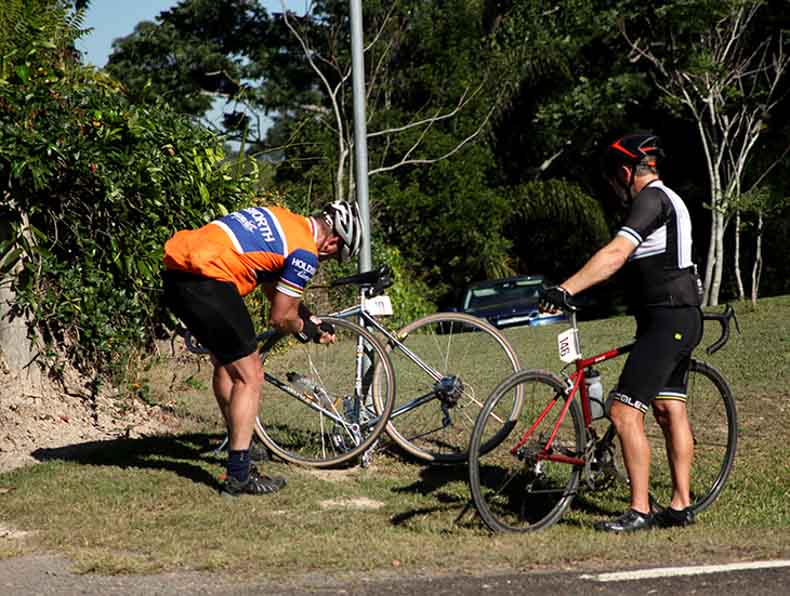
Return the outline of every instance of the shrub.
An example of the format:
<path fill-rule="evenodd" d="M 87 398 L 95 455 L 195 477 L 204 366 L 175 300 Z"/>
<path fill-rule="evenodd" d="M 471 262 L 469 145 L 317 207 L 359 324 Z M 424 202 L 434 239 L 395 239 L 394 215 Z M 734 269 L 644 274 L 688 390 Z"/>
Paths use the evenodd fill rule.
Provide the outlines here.
<path fill-rule="evenodd" d="M 18 308 L 30 314 L 46 344 L 58 346 L 77 366 L 115 373 L 124 371 L 128 355 L 151 339 L 160 325 L 159 274 L 163 242 L 177 229 L 199 226 L 249 200 L 257 173 L 251 161 L 242 167 L 224 161 L 222 145 L 216 136 L 163 105 L 133 106 L 115 82 L 78 62 L 70 49 L 79 34 L 79 19 L 69 14 L 64 2 L 41 2 L 40 11 L 18 10 L 13 42 L 4 39 L 0 85 L 0 188 L 5 204 L 2 215 L 11 236 L 4 244 L 5 264 L 22 262 L 21 271 L 12 279 Z"/>

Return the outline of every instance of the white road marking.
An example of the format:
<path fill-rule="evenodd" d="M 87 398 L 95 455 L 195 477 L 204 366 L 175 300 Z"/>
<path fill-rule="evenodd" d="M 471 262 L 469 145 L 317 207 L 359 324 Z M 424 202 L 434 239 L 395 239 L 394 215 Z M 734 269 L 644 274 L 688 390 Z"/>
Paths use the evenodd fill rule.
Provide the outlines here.
<path fill-rule="evenodd" d="M 696 575 L 749 570 L 786 567 L 790 567 L 790 560 L 775 560 L 771 561 L 763 561 L 689 567 L 670 567 L 598 574 L 587 574 L 579 577 L 599 582 L 629 581 L 658 578 Z"/>

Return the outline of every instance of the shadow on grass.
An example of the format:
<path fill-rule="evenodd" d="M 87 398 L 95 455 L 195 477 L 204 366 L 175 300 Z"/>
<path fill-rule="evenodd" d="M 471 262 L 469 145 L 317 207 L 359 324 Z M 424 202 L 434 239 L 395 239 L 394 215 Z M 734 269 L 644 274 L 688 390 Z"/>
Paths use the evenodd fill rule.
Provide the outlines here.
<path fill-rule="evenodd" d="M 438 505 L 417 508 L 394 515 L 391 519 L 393 525 L 398 526 L 406 524 L 411 520 L 416 517 L 437 513 L 444 513 L 457 509 L 459 513 L 457 519 L 461 518 L 467 510 L 469 503 L 468 495 L 461 496 L 455 492 L 442 490 L 445 486 L 458 482 L 467 483 L 468 473 L 466 465 L 449 465 L 445 466 L 426 466 L 421 469 L 419 480 L 409 485 L 395 488 L 392 491 L 399 494 L 412 494 L 424 496 L 430 496 L 437 501 Z"/>
<path fill-rule="evenodd" d="M 608 500 L 602 505 L 599 498 L 582 493 L 576 495 L 569 508 L 559 522 L 565 525 L 581 528 L 587 528 L 593 523 L 619 515 L 628 509 L 628 500 L 622 501 L 620 499 Z M 572 511 L 580 514 L 585 517 L 581 517 L 568 515 Z"/>
<path fill-rule="evenodd" d="M 218 434 L 186 434 L 173 436 L 151 437 L 136 439 L 114 439 L 69 445 L 57 448 L 43 448 L 35 450 L 32 454 L 37 460 L 43 462 L 57 460 L 79 463 L 83 465 L 110 466 L 151 470 L 166 470 L 193 481 L 217 489 L 221 488 L 219 480 L 206 469 L 206 465 L 213 465 L 221 463 L 214 451 L 221 441 L 222 436 Z"/>
<path fill-rule="evenodd" d="M 409 485 L 393 489 L 393 492 L 418 494 L 424 496 L 436 493 L 443 487 L 448 484 L 460 481 L 466 482 L 468 477 L 468 469 L 466 465 L 428 466 L 424 466 L 420 472 L 420 479 Z"/>

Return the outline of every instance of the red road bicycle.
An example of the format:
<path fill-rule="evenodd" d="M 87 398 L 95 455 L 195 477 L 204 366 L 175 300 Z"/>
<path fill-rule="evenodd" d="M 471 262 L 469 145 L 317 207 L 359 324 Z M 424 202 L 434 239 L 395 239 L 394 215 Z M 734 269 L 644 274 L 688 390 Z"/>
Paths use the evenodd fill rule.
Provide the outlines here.
<path fill-rule="evenodd" d="M 484 404 L 472 433 L 469 451 L 469 481 L 475 505 L 485 524 L 494 531 L 526 532 L 547 528 L 561 517 L 579 491 L 607 489 L 618 481 L 627 482 L 615 441 L 616 433 L 610 422 L 599 438 L 594 424 L 588 385 L 593 366 L 630 352 L 634 342 L 588 358 L 581 356 L 575 308 L 569 308 L 571 328 L 558 336 L 560 356 L 567 364 L 559 374 L 533 369 L 520 370 L 501 382 Z M 692 358 L 689 370 L 687 410 L 694 441 L 694 458 L 691 474 L 692 505 L 696 514 L 709 507 L 719 495 L 730 473 L 736 452 L 737 436 L 736 408 L 731 390 L 723 376 L 711 366 Z M 646 416 L 645 423 L 652 453 L 650 478 L 651 501 L 654 508 L 667 505 L 671 496 L 672 485 L 663 434 L 651 416 Z M 722 335 L 705 351 L 711 354 L 723 347 L 729 338 L 730 319 L 739 331 L 733 308 L 728 305 L 722 313 L 704 313 L 704 319 L 720 322 Z M 491 448 L 488 438 L 502 431 L 502 427 L 490 424 L 500 412 L 512 412 L 516 400 L 522 400 L 518 416 L 510 418 L 507 438 Z"/>

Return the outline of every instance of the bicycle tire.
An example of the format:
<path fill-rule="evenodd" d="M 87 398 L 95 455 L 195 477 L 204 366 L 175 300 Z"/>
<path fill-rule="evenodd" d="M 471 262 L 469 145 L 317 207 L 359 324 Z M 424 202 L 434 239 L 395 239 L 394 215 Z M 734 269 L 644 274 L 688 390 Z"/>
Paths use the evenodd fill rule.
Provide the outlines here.
<path fill-rule="evenodd" d="M 692 359 L 689 372 L 686 408 L 694 443 L 694 455 L 691 471 L 691 505 L 696 515 L 705 510 L 718 498 L 732 470 L 737 448 L 737 415 L 735 402 L 730 387 L 722 375 L 713 366 Z M 663 434 L 655 421 L 648 425 L 646 417 L 646 432 L 652 450 L 650 481 L 651 495 L 659 506 L 668 506 L 672 493 L 672 481 L 666 454 L 666 449 Z"/>
<path fill-rule="evenodd" d="M 467 452 L 473 426 L 486 398 L 502 379 L 520 369 L 518 356 L 504 335 L 486 321 L 463 313 L 435 313 L 410 322 L 396 333 L 398 339 L 421 360 L 440 374 L 439 378 L 434 377 L 407 356 L 390 341 L 385 348 L 393 364 L 397 388 L 394 411 L 386 428 L 387 435 L 406 452 L 423 461 L 433 463 L 459 463 L 467 460 Z M 398 408 L 413 401 L 417 396 L 432 395 L 436 398 L 400 414 L 396 413 Z M 502 434 L 491 438 L 489 447 L 506 436 Z M 499 423 L 503 426 L 514 416 L 515 411 Z"/>
<path fill-rule="evenodd" d="M 537 455 L 553 432 L 555 423 L 569 397 L 566 384 L 552 373 L 536 370 L 522 370 L 505 379 L 494 391 L 486 402 L 473 430 L 469 451 L 469 483 L 474 502 L 482 520 L 492 530 L 498 532 L 530 532 L 544 529 L 557 521 L 570 505 L 579 487 L 583 465 L 539 459 Z M 574 399 L 570 404 L 552 444 L 552 452 L 572 457 L 584 458 L 586 437 L 581 409 Z M 521 388 L 521 405 L 515 420 L 510 422 L 506 439 L 488 451 L 480 450 L 488 435 L 500 432 L 495 428 L 487 430 L 492 420 L 491 413 L 496 410 L 507 411 L 511 408 L 518 388 Z M 533 434 L 522 444 L 525 434 L 534 426 Z M 553 402 L 551 408 L 542 416 L 548 405 Z"/>
<path fill-rule="evenodd" d="M 356 459 L 372 446 L 384 430 L 394 402 L 395 380 L 388 354 L 374 335 L 353 322 L 332 317 L 321 317 L 336 328 L 337 344 L 321 345 L 312 342 L 301 344 L 289 336 L 282 337 L 263 360 L 266 379 L 263 396 L 254 432 L 274 455 L 290 463 L 319 468 L 338 466 Z M 357 383 L 358 350 L 360 345 L 369 362 L 366 376 Z"/>

